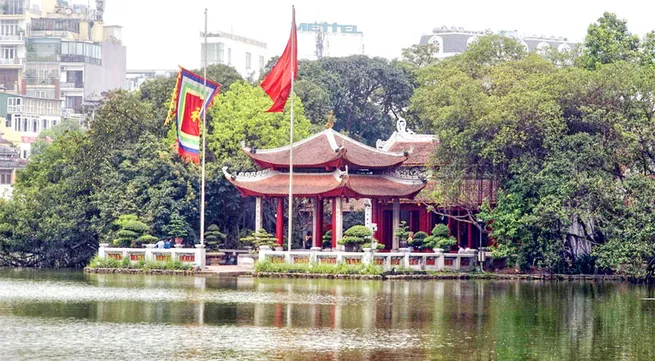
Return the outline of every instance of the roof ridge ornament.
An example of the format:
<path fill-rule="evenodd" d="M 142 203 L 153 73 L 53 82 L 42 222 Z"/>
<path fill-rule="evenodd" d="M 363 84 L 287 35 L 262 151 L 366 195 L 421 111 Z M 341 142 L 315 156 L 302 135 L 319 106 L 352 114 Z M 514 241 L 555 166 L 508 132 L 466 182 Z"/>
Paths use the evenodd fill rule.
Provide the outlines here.
<path fill-rule="evenodd" d="M 332 129 L 334 125 L 335 121 L 334 118 L 334 114 L 333 110 L 330 110 L 328 114 L 327 121 L 325 125 L 325 129 Z"/>
<path fill-rule="evenodd" d="M 407 123 L 405 119 L 399 116 L 397 120 L 396 126 L 398 133 L 405 134 L 414 134 L 416 133 L 411 130 L 406 128 Z"/>

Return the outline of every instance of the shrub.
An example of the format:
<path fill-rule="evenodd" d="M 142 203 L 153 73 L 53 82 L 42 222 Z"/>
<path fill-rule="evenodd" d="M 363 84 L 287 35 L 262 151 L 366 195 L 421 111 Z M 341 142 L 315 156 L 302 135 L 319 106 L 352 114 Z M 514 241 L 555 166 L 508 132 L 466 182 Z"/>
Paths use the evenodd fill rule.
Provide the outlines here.
<path fill-rule="evenodd" d="M 432 230 L 431 235 L 425 238 L 424 243 L 423 241 L 425 247 L 436 248 L 442 248 L 446 250 L 457 244 L 456 238 L 449 236 L 449 230 L 447 226 L 443 224 L 437 224 Z"/>
<path fill-rule="evenodd" d="M 368 240 L 372 235 L 372 231 L 368 228 L 362 225 L 356 225 L 351 227 L 344 233 L 345 237 L 342 238 L 338 243 L 341 245 L 353 245 L 362 244 Z"/>
<path fill-rule="evenodd" d="M 322 237 L 322 247 L 325 248 L 331 248 L 332 246 L 332 233 L 331 231 L 327 231 Z"/>
<path fill-rule="evenodd" d="M 415 233 L 410 244 L 413 247 L 420 248 L 424 246 L 424 241 L 428 236 L 429 235 L 425 232 L 420 231 Z"/>
<path fill-rule="evenodd" d="M 259 229 L 258 231 L 252 233 L 250 236 L 241 238 L 240 241 L 245 244 L 249 244 L 252 245 L 258 249 L 262 246 L 268 246 L 272 248 L 277 247 L 277 239 L 271 234 L 267 232 L 263 229 Z"/>
<path fill-rule="evenodd" d="M 135 247 L 140 248 L 145 244 L 150 244 L 156 242 L 158 238 L 149 234 L 146 234 L 141 236 L 134 241 L 132 242 L 131 247 Z"/>
<path fill-rule="evenodd" d="M 406 242 L 408 238 L 410 233 L 408 230 L 408 226 L 407 226 L 405 221 L 401 221 L 395 233 L 394 234 L 395 238 L 396 236 L 400 242 Z"/>
<path fill-rule="evenodd" d="M 205 232 L 205 243 L 209 249 L 218 249 L 222 246 L 226 239 L 226 235 L 220 232 L 219 227 L 215 224 L 211 224 Z"/>
<path fill-rule="evenodd" d="M 382 274 L 383 268 L 372 264 L 366 265 L 350 265 L 342 263 L 334 264 L 297 264 L 275 263 L 266 260 L 264 261 L 260 261 L 255 264 L 255 272 L 285 273 L 323 274 L 351 274 L 374 275 Z"/>

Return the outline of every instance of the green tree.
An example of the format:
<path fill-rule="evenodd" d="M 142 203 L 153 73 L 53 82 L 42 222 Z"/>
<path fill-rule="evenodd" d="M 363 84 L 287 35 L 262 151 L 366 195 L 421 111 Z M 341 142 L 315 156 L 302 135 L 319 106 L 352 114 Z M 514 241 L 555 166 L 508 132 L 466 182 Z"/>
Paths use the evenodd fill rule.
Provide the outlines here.
<path fill-rule="evenodd" d="M 377 57 L 372 58 L 359 55 L 341 58 L 323 58 L 319 60 L 301 62 L 299 66 L 298 82 L 300 90 L 299 94 L 304 104 L 311 105 L 311 109 L 307 109 L 307 113 L 313 123 L 323 127 L 328 111 L 333 110 L 336 120 L 334 129 L 345 133 L 358 140 L 373 144 L 379 139 L 386 139 L 393 132 L 396 116 L 403 115 L 414 88 L 412 72 L 406 66 Z"/>
<path fill-rule="evenodd" d="M 79 121 L 71 119 L 64 119 L 58 124 L 49 129 L 44 130 L 40 132 L 38 136 L 36 141 L 31 145 L 31 156 L 37 155 L 43 152 L 43 151 L 49 144 L 57 139 L 63 135 L 67 132 L 81 132 L 85 129 L 80 125 Z"/>
<path fill-rule="evenodd" d="M 420 45 L 416 44 L 402 50 L 402 60 L 408 63 L 417 68 L 421 68 L 428 65 L 435 63 L 438 61 L 437 55 L 439 51 L 438 45 L 432 44 Z"/>
<path fill-rule="evenodd" d="M 591 71 L 597 69 L 600 65 L 614 63 L 620 61 L 633 61 L 638 56 L 639 40 L 637 36 L 630 33 L 627 27 L 627 21 L 617 18 L 617 14 L 606 12 L 594 23 L 589 25 L 585 39 L 582 55 L 578 59 L 580 66 Z"/>
<path fill-rule="evenodd" d="M 214 106 L 209 110 L 212 117 L 211 125 L 214 131 L 208 136 L 208 147 L 213 153 L 216 160 L 220 165 L 228 162 L 237 167 L 245 168 L 250 165 L 242 151 L 241 141 L 245 143 L 248 147 L 267 148 L 282 146 L 289 143 L 289 128 L 290 124 L 289 111 L 290 102 L 287 102 L 287 107 L 283 113 L 268 113 L 264 111 L 271 106 L 271 101 L 261 88 L 252 86 L 244 82 L 232 84 L 230 90 L 215 99 Z M 302 102 L 296 98 L 294 112 L 294 140 L 299 140 L 308 136 L 309 121 L 304 117 L 304 111 Z"/>

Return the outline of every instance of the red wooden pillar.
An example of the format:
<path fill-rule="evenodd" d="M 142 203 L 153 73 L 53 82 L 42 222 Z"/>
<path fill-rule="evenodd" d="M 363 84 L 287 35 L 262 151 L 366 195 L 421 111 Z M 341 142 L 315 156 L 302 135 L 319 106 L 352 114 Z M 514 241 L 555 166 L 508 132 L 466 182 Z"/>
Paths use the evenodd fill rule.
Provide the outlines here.
<path fill-rule="evenodd" d="M 379 207 L 378 200 L 376 199 L 371 199 L 371 211 L 372 217 L 371 221 L 372 223 L 377 225 L 377 229 L 374 233 L 374 237 L 376 240 L 380 240 L 379 231 L 380 228 L 378 211 Z"/>
<path fill-rule="evenodd" d="M 430 233 L 428 229 L 429 227 L 428 222 L 429 214 L 424 207 L 420 206 L 419 211 L 419 231 L 425 232 L 429 234 Z"/>
<path fill-rule="evenodd" d="M 337 247 L 337 211 L 336 198 L 332 198 L 331 202 L 332 204 L 332 223 L 331 230 L 332 244 L 332 248 L 334 251 Z"/>
<path fill-rule="evenodd" d="M 473 231 L 472 223 L 468 223 L 468 248 L 473 248 L 472 239 L 472 229 Z"/>
<path fill-rule="evenodd" d="M 453 222 L 454 224 L 452 217 L 448 217 L 448 223 L 449 235 L 452 236 L 454 235 L 453 229 L 454 227 Z M 451 213 L 449 212 L 448 212 L 449 214 Z"/>
<path fill-rule="evenodd" d="M 281 246 L 283 245 L 284 223 L 284 198 L 277 198 L 277 204 L 276 227 L 276 233 L 277 243 Z"/>
<path fill-rule="evenodd" d="M 322 241 L 323 219 L 323 199 L 317 198 L 315 201 L 317 202 L 316 211 L 317 213 L 316 218 L 316 222 L 314 232 L 315 238 L 314 236 L 315 242 L 314 247 L 322 247 Z"/>

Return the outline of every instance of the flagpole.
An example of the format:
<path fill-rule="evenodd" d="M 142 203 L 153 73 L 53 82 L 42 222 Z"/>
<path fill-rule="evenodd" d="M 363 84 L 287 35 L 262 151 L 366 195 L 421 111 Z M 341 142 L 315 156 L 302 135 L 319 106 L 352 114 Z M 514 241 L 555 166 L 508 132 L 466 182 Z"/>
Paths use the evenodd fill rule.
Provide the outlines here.
<path fill-rule="evenodd" d="M 292 5 L 292 24 L 291 55 L 291 60 L 290 64 L 291 68 L 291 86 L 290 95 L 291 99 L 290 120 L 290 141 L 289 164 L 289 190 L 288 213 L 288 251 L 291 252 L 292 246 L 292 232 L 293 198 L 292 193 L 293 171 L 293 145 L 294 123 L 294 96 L 295 60 L 296 62 L 295 55 L 296 40 L 295 33 L 295 6 Z"/>
<path fill-rule="evenodd" d="M 201 204 L 200 227 L 200 244 L 204 245 L 205 204 L 205 158 L 206 140 L 206 118 L 207 108 L 203 106 L 204 109 L 203 113 L 202 136 L 202 145 L 201 188 Z M 206 92 L 207 80 L 207 9 L 204 10 L 204 44 L 205 46 L 203 66 L 204 71 L 203 80 L 204 89 Z"/>

